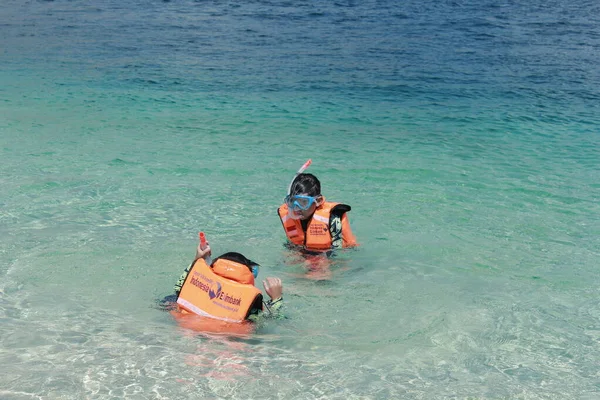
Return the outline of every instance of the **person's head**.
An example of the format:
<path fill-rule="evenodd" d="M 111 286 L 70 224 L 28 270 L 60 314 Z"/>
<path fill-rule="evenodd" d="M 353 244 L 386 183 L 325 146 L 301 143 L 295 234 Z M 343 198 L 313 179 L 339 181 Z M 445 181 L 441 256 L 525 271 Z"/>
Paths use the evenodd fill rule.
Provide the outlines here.
<path fill-rule="evenodd" d="M 241 254 L 236 252 L 225 253 L 213 260 L 211 266 L 214 272 L 221 276 L 234 280 L 240 283 L 254 284 L 254 278 L 257 278 L 259 270 L 259 264 L 247 258 Z"/>
<path fill-rule="evenodd" d="M 290 193 L 286 196 L 285 201 L 288 207 L 288 214 L 291 218 L 303 220 L 311 217 L 317 208 L 325 201 L 321 193 L 321 187 L 320 182 L 317 177 L 309 173 L 299 173 L 292 183 L 290 189 Z"/>

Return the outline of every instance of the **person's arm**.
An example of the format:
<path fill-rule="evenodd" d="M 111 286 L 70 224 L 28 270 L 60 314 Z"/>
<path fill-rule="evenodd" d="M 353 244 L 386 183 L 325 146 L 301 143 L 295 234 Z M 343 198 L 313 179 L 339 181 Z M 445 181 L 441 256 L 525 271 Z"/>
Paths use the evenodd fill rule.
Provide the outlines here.
<path fill-rule="evenodd" d="M 351 207 L 345 204 L 338 204 L 332 209 L 330 219 L 330 232 L 332 240 L 332 249 L 344 248 L 357 246 L 356 238 L 352 232 L 347 214 L 347 212 L 351 210 Z"/>
<path fill-rule="evenodd" d="M 255 314 L 251 314 L 248 319 L 253 322 L 257 322 L 265 318 L 274 318 L 278 319 L 285 318 L 282 313 L 283 304 L 282 289 L 282 283 L 280 278 L 268 277 L 262 282 L 265 289 L 271 300 L 263 303 L 263 310 Z"/>
<path fill-rule="evenodd" d="M 267 314 L 270 317 L 279 319 L 284 317 L 282 311 L 284 303 L 283 302 L 283 297 L 279 297 L 278 299 L 274 300 L 272 299 L 264 303 L 263 313 Z"/>
<path fill-rule="evenodd" d="M 187 277 L 190 271 L 196 260 L 194 260 L 184 271 L 177 282 L 174 286 L 173 289 L 176 295 L 178 296 Z"/>
<path fill-rule="evenodd" d="M 196 255 L 194 259 L 190 265 L 186 268 L 173 288 L 176 295 L 179 295 L 182 287 L 190 271 L 196 260 L 200 258 L 204 258 L 206 260 L 211 254 L 210 244 L 209 246 L 207 242 L 207 246 L 205 249 L 201 249 L 201 245 L 199 244 L 196 250 Z"/>
<path fill-rule="evenodd" d="M 285 317 L 283 313 L 283 298 L 280 298 L 274 301 L 272 300 L 263 303 L 263 309 L 254 314 L 249 315 L 248 320 L 257 323 L 263 321 L 267 319 L 284 319 Z"/>
<path fill-rule="evenodd" d="M 358 245 L 356 238 L 351 229 L 350 225 L 349 220 L 346 213 L 344 213 L 341 219 L 343 248 L 353 247 Z"/>

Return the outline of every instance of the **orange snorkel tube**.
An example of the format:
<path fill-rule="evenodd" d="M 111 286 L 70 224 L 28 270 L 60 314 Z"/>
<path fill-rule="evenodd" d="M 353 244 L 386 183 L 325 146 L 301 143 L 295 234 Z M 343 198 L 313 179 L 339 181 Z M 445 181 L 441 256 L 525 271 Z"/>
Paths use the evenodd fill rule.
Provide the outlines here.
<path fill-rule="evenodd" d="M 287 195 L 289 196 L 291 193 L 291 189 L 294 181 L 298 175 L 302 173 L 311 165 L 312 161 L 311 159 L 308 159 L 296 173 L 294 177 L 291 181 L 289 186 L 288 189 Z"/>
<path fill-rule="evenodd" d="M 205 250 L 208 245 L 206 239 L 204 232 L 199 232 L 199 234 L 200 246 L 201 250 Z M 212 263 L 212 259 L 209 254 L 205 259 L 206 263 L 210 266 Z"/>

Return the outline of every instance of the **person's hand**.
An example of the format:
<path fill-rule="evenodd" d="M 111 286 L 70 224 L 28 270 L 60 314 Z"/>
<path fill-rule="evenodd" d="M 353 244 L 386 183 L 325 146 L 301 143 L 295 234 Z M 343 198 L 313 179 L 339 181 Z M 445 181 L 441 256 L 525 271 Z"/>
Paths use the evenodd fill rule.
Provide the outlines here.
<path fill-rule="evenodd" d="M 282 283 L 281 279 L 273 277 L 267 277 L 263 282 L 264 289 L 273 301 L 280 299 L 282 295 Z"/>
<path fill-rule="evenodd" d="M 205 248 L 203 249 L 202 249 L 200 244 L 198 244 L 196 251 L 196 255 L 195 260 L 202 258 L 206 260 L 207 257 L 211 255 L 211 250 L 210 246 L 207 241 L 207 244 Z"/>

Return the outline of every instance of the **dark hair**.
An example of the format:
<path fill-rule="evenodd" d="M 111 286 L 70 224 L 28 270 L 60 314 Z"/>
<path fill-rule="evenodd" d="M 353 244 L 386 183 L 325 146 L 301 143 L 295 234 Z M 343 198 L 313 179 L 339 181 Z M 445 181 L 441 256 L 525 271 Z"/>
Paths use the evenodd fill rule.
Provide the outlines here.
<path fill-rule="evenodd" d="M 317 177 L 312 174 L 308 173 L 302 173 L 297 175 L 293 182 L 291 186 L 290 195 L 297 195 L 304 194 L 315 197 L 316 196 L 321 195 L 321 186 L 320 182 Z"/>
<path fill-rule="evenodd" d="M 211 265 L 215 263 L 218 259 L 224 259 L 239 263 L 245 265 L 249 268 L 250 271 L 252 271 L 252 267 L 253 265 L 260 266 L 259 264 L 247 258 L 243 255 L 239 253 L 235 252 L 227 252 L 216 258 Z"/>

